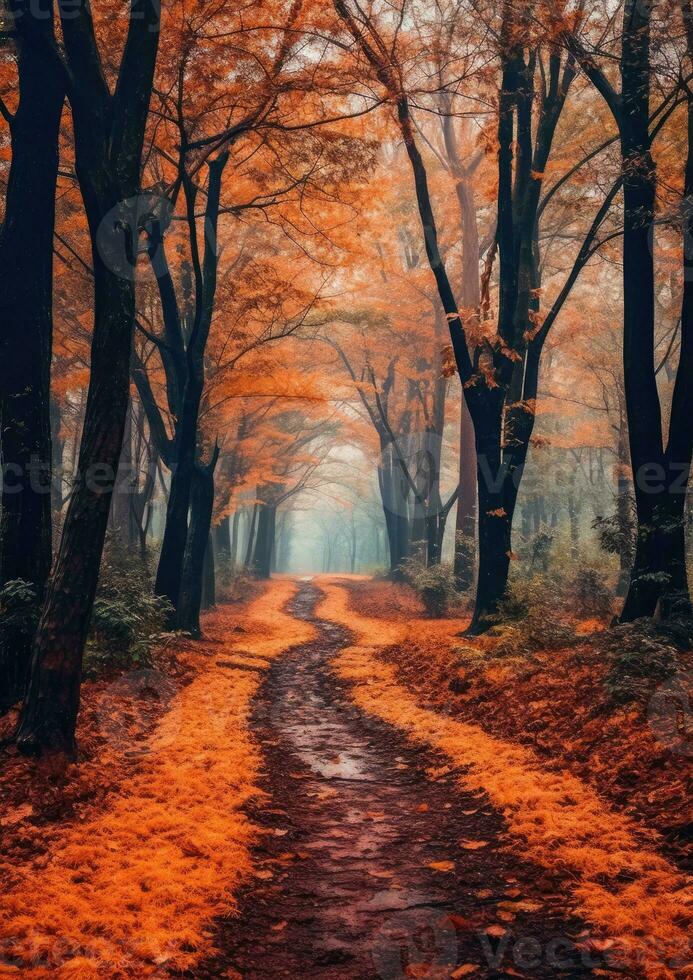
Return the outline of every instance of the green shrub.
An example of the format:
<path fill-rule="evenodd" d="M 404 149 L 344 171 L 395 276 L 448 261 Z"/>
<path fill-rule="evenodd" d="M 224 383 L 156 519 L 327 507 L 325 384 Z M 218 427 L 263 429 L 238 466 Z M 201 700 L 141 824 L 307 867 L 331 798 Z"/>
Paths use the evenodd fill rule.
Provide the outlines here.
<path fill-rule="evenodd" d="M 457 594 L 453 569 L 451 565 L 441 564 L 427 567 L 415 561 L 411 561 L 406 564 L 404 572 L 406 579 L 419 595 L 429 616 L 433 618 L 443 617 L 447 612 L 450 606 L 457 598 Z"/>
<path fill-rule="evenodd" d="M 147 563 L 136 553 L 127 548 L 115 537 L 108 538 L 102 561 L 99 584 L 93 610 L 85 661 L 85 669 L 92 673 L 105 669 L 150 665 L 151 651 L 165 629 L 170 610 L 169 601 L 153 595 L 153 576 Z"/>
<path fill-rule="evenodd" d="M 594 568 L 579 566 L 576 572 L 573 584 L 573 589 L 575 600 L 574 609 L 579 615 L 604 618 L 613 612 L 613 596 L 611 591 L 604 583 L 603 573 Z"/>
<path fill-rule="evenodd" d="M 18 579 L 6 583 L 0 590 L 0 621 L 4 635 L 28 641 L 33 635 L 37 626 L 40 611 L 34 586 L 22 580 Z"/>
<path fill-rule="evenodd" d="M 681 658 L 681 652 L 689 649 L 693 642 L 693 623 L 681 620 L 663 624 L 645 618 L 628 624 L 619 624 L 596 637 L 594 641 L 605 654 L 609 665 L 605 686 L 614 701 L 620 704 L 646 701 L 651 693 L 654 686 L 674 676 L 684 665 Z"/>
<path fill-rule="evenodd" d="M 217 573 L 216 586 L 219 601 L 235 603 L 244 601 L 252 596 L 257 589 L 257 578 L 242 566 L 234 566 L 227 564 Z"/>
<path fill-rule="evenodd" d="M 535 575 L 524 578 L 511 579 L 507 594 L 499 607 L 498 624 L 492 631 L 501 638 L 496 652 L 502 655 L 519 656 L 533 653 L 542 650 L 560 649 L 574 642 L 575 636 L 574 630 L 564 622 L 563 597 L 560 585 L 555 579 Z"/>

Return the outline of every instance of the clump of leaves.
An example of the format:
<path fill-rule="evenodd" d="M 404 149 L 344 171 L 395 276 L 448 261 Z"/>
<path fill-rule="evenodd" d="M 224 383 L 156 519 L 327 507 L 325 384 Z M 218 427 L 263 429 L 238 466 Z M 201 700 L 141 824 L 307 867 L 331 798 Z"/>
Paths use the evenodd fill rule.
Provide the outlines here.
<path fill-rule="evenodd" d="M 637 522 L 634 496 L 629 495 L 626 502 L 625 513 L 622 517 L 618 513 L 607 517 L 597 517 L 592 523 L 592 527 L 597 533 L 600 548 L 607 554 L 629 556 L 631 561 L 635 550 L 637 529 Z"/>
<path fill-rule="evenodd" d="M 0 621 L 4 635 L 27 640 L 31 638 L 36 629 L 40 611 L 36 591 L 33 585 L 20 579 L 7 582 L 0 590 Z"/>
<path fill-rule="evenodd" d="M 102 562 L 99 585 L 94 605 L 85 659 L 85 671 L 90 674 L 113 668 L 143 667 L 151 664 L 151 653 L 165 628 L 171 610 L 168 601 L 153 594 L 153 576 L 147 562 L 137 554 L 123 545 L 116 537 L 109 537 Z"/>
<path fill-rule="evenodd" d="M 639 702 L 644 703 L 649 697 L 654 686 L 672 678 L 683 666 L 680 654 L 693 644 L 693 622 L 685 620 L 661 623 L 646 619 L 640 619 L 632 623 L 617 625 L 599 635 L 594 641 L 605 652 L 610 664 L 604 685 L 614 701 L 619 704 Z"/>
<path fill-rule="evenodd" d="M 428 567 L 417 562 L 409 562 L 405 569 L 405 578 L 420 596 L 428 615 L 432 618 L 439 618 L 444 617 L 451 605 L 457 598 L 457 594 L 453 569 L 451 565 L 441 564 Z"/>
<path fill-rule="evenodd" d="M 499 610 L 499 624 L 492 632 L 501 638 L 496 650 L 497 654 L 509 656 L 522 656 L 542 650 L 560 649 L 571 644 L 575 638 L 574 630 L 562 620 L 562 597 L 555 581 L 537 575 L 527 578 L 518 578 L 512 581 Z"/>
<path fill-rule="evenodd" d="M 257 580 L 250 572 L 242 567 L 234 567 L 229 564 L 218 573 L 217 580 L 217 590 L 221 599 L 226 602 L 235 603 L 244 601 L 252 597 L 257 588 Z"/>
<path fill-rule="evenodd" d="M 609 616 L 613 607 L 612 592 L 605 584 L 603 574 L 595 568 L 581 566 L 577 570 L 573 584 L 574 597 L 575 601 L 574 608 L 577 613 L 584 616 L 603 618 Z"/>

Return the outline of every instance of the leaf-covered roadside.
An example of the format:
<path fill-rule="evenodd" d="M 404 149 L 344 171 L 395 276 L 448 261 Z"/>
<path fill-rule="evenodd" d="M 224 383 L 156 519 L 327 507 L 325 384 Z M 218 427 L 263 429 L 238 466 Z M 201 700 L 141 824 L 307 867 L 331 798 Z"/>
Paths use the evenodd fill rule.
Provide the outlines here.
<path fill-rule="evenodd" d="M 423 622 L 411 619 L 405 635 L 378 649 L 377 657 L 396 668 L 398 679 L 428 706 L 481 725 L 488 733 L 532 747 L 547 765 L 570 771 L 590 785 L 613 806 L 661 834 L 668 854 L 684 866 L 689 859 L 693 773 L 689 760 L 659 743 L 647 719 L 651 696 L 672 672 L 685 674 L 693 668 L 692 652 L 675 648 L 663 635 L 647 624 L 606 630 L 607 618 L 572 622 L 572 642 L 557 649 L 539 649 L 509 656 L 502 646 L 507 635 L 471 640 L 456 636 L 463 624 L 458 620 Z M 393 608 L 408 608 L 410 617 L 421 616 L 421 608 L 407 589 L 385 583 L 344 581 L 353 609 L 370 617 L 384 616 L 390 629 Z M 628 669 L 634 658 L 640 673 Z"/>
<path fill-rule="evenodd" d="M 1 921 L 2 959 L 8 970 L 29 977 L 79 976 L 152 975 L 163 965 L 187 969 L 212 942 L 205 923 L 232 908 L 234 889 L 253 871 L 249 848 L 255 831 L 241 807 L 256 794 L 260 757 L 247 726 L 248 706 L 262 679 L 262 668 L 292 640 L 300 642 L 310 636 L 310 627 L 293 621 L 281 612 L 295 586 L 284 581 L 246 605 L 226 606 L 206 618 L 207 640 L 191 648 L 190 640 L 178 639 L 159 663 L 167 672 L 150 668 L 121 676 L 110 683 L 87 683 L 80 742 L 85 757 L 79 765 L 51 773 L 44 762 L 16 758 L 4 769 L 0 816 L 3 823 L 2 875 L 6 886 Z M 20 807 L 17 793 L 32 787 Z M 233 664 L 224 656 L 234 652 Z"/>

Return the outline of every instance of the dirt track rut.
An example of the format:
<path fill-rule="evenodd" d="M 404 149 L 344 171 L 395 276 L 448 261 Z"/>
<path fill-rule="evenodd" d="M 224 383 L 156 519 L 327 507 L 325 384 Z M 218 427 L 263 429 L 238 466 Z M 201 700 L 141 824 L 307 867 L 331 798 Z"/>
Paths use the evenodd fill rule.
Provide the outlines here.
<path fill-rule="evenodd" d="M 266 758 L 265 788 L 269 796 L 251 815 L 265 831 L 255 857 L 259 875 L 241 897 L 241 916 L 216 924 L 220 955 L 195 969 L 195 977 L 308 977 L 394 980 L 401 977 L 575 977 L 589 975 L 597 964 L 577 946 L 583 926 L 571 917 L 553 882 L 504 845 L 504 821 L 483 796 L 464 795 L 435 757 L 412 746 L 401 734 L 357 711 L 328 667 L 331 659 L 350 639 L 341 626 L 312 619 L 320 590 L 306 581 L 288 609 L 294 616 L 316 622 L 317 640 L 292 650 L 273 664 L 254 710 L 253 726 Z"/>

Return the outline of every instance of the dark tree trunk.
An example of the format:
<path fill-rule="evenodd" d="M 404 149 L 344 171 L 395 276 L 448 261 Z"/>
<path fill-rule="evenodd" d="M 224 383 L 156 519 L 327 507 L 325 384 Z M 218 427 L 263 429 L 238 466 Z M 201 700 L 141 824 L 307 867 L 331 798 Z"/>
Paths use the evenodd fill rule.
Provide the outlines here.
<path fill-rule="evenodd" d="M 214 470 L 219 456 L 216 450 L 212 461 L 207 467 L 197 466 L 193 478 L 191 496 L 191 516 L 190 531 L 186 545 L 184 567 L 177 613 L 177 626 L 197 638 L 201 635 L 199 618 L 203 595 L 203 586 L 206 555 L 209 549 L 211 523 L 214 503 Z"/>
<path fill-rule="evenodd" d="M 477 494 L 476 477 L 477 468 L 474 427 L 463 392 L 460 402 L 459 484 L 454 547 L 454 572 L 457 588 L 461 591 L 468 591 L 473 585 L 475 567 Z M 480 248 L 473 180 L 473 174 L 468 174 L 460 158 L 455 137 L 454 116 L 449 112 L 444 116 L 443 129 L 446 151 L 455 185 L 459 211 L 462 236 L 462 270 L 461 299 L 462 305 L 467 311 L 474 310 L 477 321 L 481 314 L 481 294 L 479 270 L 479 252 Z"/>
<path fill-rule="evenodd" d="M 215 562 L 219 568 L 226 565 L 231 561 L 231 539 L 230 535 L 231 525 L 231 521 L 229 516 L 225 516 L 218 524 L 214 526 L 212 533 L 213 537 Z"/>
<path fill-rule="evenodd" d="M 244 563 L 244 568 L 248 571 L 251 567 L 254 553 L 257 522 L 259 505 L 257 500 L 253 507 L 249 522 L 248 533 Z"/>
<path fill-rule="evenodd" d="M 467 591 L 472 588 L 474 578 L 477 499 L 476 476 L 476 457 L 474 428 L 464 395 L 461 400 L 460 451 L 460 464 L 459 475 L 460 485 L 455 532 L 454 573 L 457 586 L 460 591 Z"/>
<path fill-rule="evenodd" d="M 231 526 L 230 562 L 233 569 L 238 564 L 239 542 L 239 529 L 241 510 L 237 508 L 233 515 Z"/>
<path fill-rule="evenodd" d="M 94 258 L 96 308 L 91 368 L 91 380 L 77 478 L 70 500 L 55 568 L 52 575 L 34 647 L 31 677 L 17 743 L 23 751 L 34 752 L 44 747 L 73 752 L 81 678 L 81 661 L 94 599 L 128 402 L 129 372 L 129 349 L 134 313 L 134 288 L 132 282 L 119 278 L 103 267 L 95 250 Z"/>
<path fill-rule="evenodd" d="M 496 619 L 501 601 L 505 595 L 510 564 L 512 514 L 507 512 L 505 492 L 507 478 L 501 455 L 502 392 L 495 396 L 489 393 L 487 411 L 482 415 L 483 425 L 476 424 L 476 445 L 478 465 L 477 477 L 479 509 L 478 523 L 479 545 L 479 563 L 474 614 L 468 631 L 471 636 L 484 632 Z"/>
<path fill-rule="evenodd" d="M 62 31 L 69 65 L 76 151 L 76 166 L 91 236 L 95 304 L 90 379 L 77 475 L 33 650 L 30 680 L 17 736 L 18 747 L 25 752 L 41 752 L 44 748 L 74 753 L 83 651 L 90 621 L 128 406 L 130 358 L 135 311 L 135 290 L 132 275 L 133 255 L 139 220 L 134 202 L 139 188 L 140 163 L 158 42 L 159 6 L 151 3 L 131 8 L 131 19 L 114 97 L 107 92 L 88 6 L 81 0 L 77 18 L 73 8 L 62 18 Z M 130 263 L 124 274 L 106 264 L 106 258 L 124 253 Z"/>
<path fill-rule="evenodd" d="M 570 526 L 571 554 L 572 561 L 578 562 L 580 554 L 579 517 L 579 505 L 575 493 L 571 492 L 568 499 L 568 506 Z"/>
<path fill-rule="evenodd" d="M 216 604 L 216 583 L 215 552 L 214 543 L 212 535 L 210 535 L 205 553 L 204 565 L 202 599 L 201 607 L 204 611 L 213 608 Z"/>
<path fill-rule="evenodd" d="M 59 527 L 63 502 L 63 478 L 65 441 L 61 433 L 61 413 L 60 406 L 57 400 L 51 396 L 50 412 L 52 451 L 52 460 L 53 470 L 51 483 L 52 491 L 52 499 L 51 504 L 53 533 Z"/>
<path fill-rule="evenodd" d="M 616 503 L 616 511 L 619 545 L 619 577 L 617 587 L 617 595 L 624 598 L 628 591 L 634 556 L 633 551 L 633 536 L 631 498 L 631 484 L 628 476 L 630 469 L 630 460 L 628 446 L 628 434 L 625 416 L 622 410 L 620 416 L 617 456 Z"/>
<path fill-rule="evenodd" d="M 194 322 L 186 351 L 185 384 L 173 451 L 171 490 L 168 503 L 165 528 L 155 586 L 156 593 L 168 599 L 173 609 L 177 609 L 182 580 L 188 529 L 188 516 L 192 484 L 197 463 L 198 422 L 204 387 L 204 355 L 212 320 L 216 290 L 218 260 L 217 233 L 222 177 L 228 158 L 227 151 L 209 163 L 209 184 L 205 211 L 204 234 L 204 265 L 195 264 L 196 308 Z M 196 193 L 191 181 L 185 180 L 184 184 L 188 205 L 190 232 L 194 237 L 194 218 Z"/>
<path fill-rule="evenodd" d="M 17 1 L 9 5 L 16 18 L 19 83 L 19 105 L 11 123 L 12 157 L 5 206 L 5 218 L 0 233 L 0 457 L 3 475 L 0 526 L 0 585 L 19 578 L 33 585 L 38 601 L 42 600 L 52 560 L 52 459 L 50 405 L 50 374 L 52 343 L 53 238 L 58 160 L 58 138 L 64 95 L 63 79 L 42 50 L 53 38 L 52 3 L 42 0 L 38 8 Z M 19 700 L 24 693 L 30 658 L 30 644 L 0 630 L 0 712 Z"/>
<path fill-rule="evenodd" d="M 257 532 L 253 563 L 253 569 L 259 579 L 269 579 L 271 575 L 272 562 L 275 542 L 276 518 L 276 506 L 269 503 L 261 502 L 258 509 Z"/>
<path fill-rule="evenodd" d="M 661 411 L 654 368 L 655 295 L 654 282 L 654 263 L 651 235 L 655 209 L 656 183 L 655 165 L 650 154 L 649 115 L 650 80 L 649 61 L 650 7 L 628 0 L 625 7 L 621 73 L 623 109 L 620 116 L 624 182 L 623 283 L 624 299 L 624 373 L 625 395 L 638 524 L 636 551 L 630 584 L 621 617 L 625 621 L 654 614 L 660 591 L 655 573 L 659 565 L 657 523 L 657 510 L 663 494 L 653 493 L 647 483 L 647 473 L 662 468 L 663 456 Z"/>
<path fill-rule="evenodd" d="M 123 441 L 115 487 L 112 501 L 111 516 L 112 525 L 122 541 L 129 548 L 136 548 L 138 541 L 137 530 L 134 526 L 131 503 L 133 497 L 137 492 L 137 472 L 134 464 L 133 448 L 132 407 L 129 403 L 126 419 Z"/>

